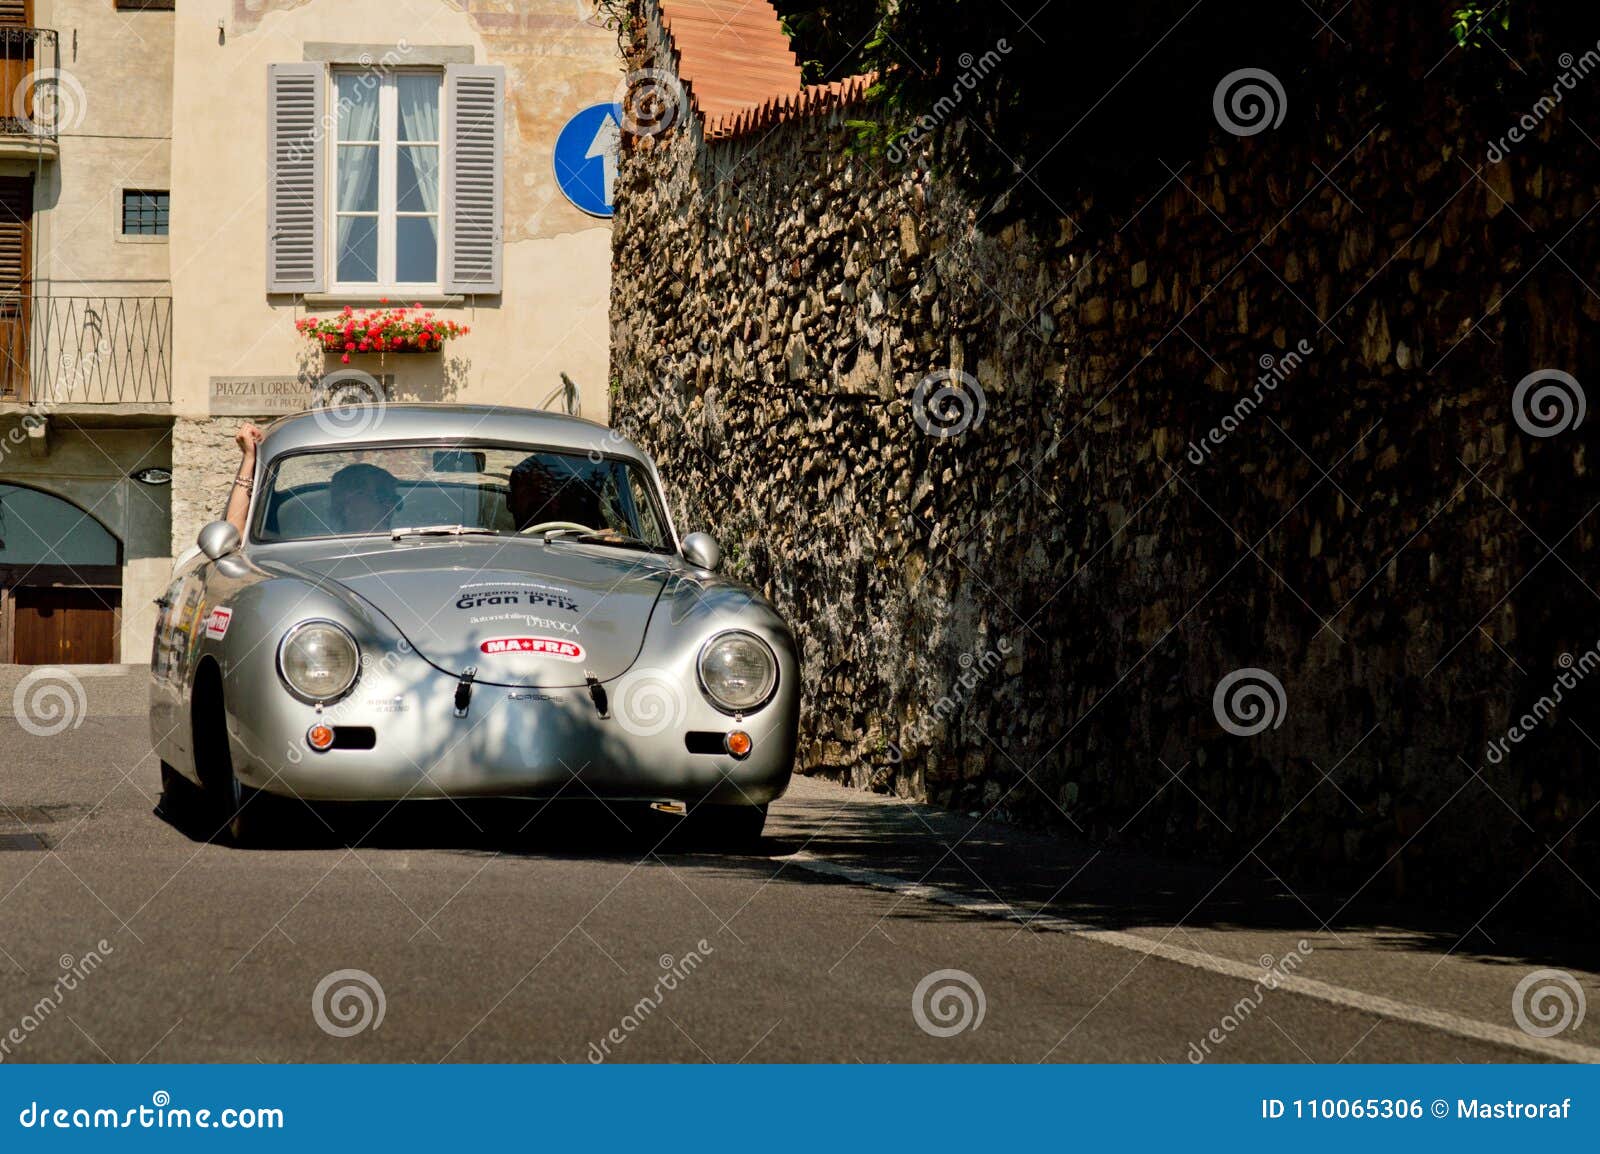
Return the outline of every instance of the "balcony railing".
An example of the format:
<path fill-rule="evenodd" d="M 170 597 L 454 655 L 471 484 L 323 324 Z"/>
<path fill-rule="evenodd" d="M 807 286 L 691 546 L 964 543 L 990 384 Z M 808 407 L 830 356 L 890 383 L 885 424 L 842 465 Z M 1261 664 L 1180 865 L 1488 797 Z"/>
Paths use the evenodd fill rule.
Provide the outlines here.
<path fill-rule="evenodd" d="M 171 404 L 172 299 L 166 296 L 112 297 L 0 295 L 0 400 L 46 406 L 74 404 Z"/>
<path fill-rule="evenodd" d="M 59 64 L 59 43 L 56 31 L 42 28 L 0 27 L 0 112 L 0 137 L 11 138 L 21 137 L 53 142 L 64 118 L 82 117 L 83 93 L 73 76 L 62 74 Z"/>

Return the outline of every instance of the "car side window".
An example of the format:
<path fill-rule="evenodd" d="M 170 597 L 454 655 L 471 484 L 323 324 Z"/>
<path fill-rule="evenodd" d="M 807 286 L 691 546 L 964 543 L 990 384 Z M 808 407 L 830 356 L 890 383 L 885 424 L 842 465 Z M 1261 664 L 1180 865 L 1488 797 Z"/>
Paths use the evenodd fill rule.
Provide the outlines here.
<path fill-rule="evenodd" d="M 629 467 L 631 502 L 640 527 L 637 535 L 646 540 L 665 545 L 669 539 L 666 527 L 659 515 L 656 504 L 652 499 L 652 490 L 649 482 L 637 468 Z"/>

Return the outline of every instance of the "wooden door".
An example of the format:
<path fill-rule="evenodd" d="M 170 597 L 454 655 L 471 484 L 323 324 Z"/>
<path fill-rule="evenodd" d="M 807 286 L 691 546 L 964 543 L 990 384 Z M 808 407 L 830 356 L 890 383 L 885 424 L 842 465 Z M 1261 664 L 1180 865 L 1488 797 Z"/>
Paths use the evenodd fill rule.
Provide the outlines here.
<path fill-rule="evenodd" d="M 29 362 L 28 341 L 31 312 L 31 234 L 33 191 L 31 176 L 0 178 L 0 398 L 10 401 L 28 401 Z"/>
<path fill-rule="evenodd" d="M 100 588 L 24 587 L 11 589 L 11 612 L 14 654 L 12 660 L 20 664 L 74 664 L 111 663 L 117 660 L 118 625 L 121 590 Z"/>
<path fill-rule="evenodd" d="M 33 114 L 34 84 L 28 80 L 34 69 L 37 35 L 32 26 L 33 17 L 31 0 L 0 0 L 0 83 L 3 87 L 4 107 L 0 107 L 0 121 L 4 121 L 4 131 L 10 134 L 27 133 Z M 12 94 L 21 94 L 22 108 L 12 109 Z"/>

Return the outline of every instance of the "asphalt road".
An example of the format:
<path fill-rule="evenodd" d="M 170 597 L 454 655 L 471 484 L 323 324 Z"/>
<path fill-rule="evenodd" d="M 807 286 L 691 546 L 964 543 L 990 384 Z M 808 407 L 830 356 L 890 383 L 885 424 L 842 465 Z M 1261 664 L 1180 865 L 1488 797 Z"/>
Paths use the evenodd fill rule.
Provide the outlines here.
<path fill-rule="evenodd" d="M 246 853 L 192 838 L 157 816 L 158 770 L 148 751 L 142 674 L 84 677 L 88 707 L 58 734 L 31 734 L 0 709 L 0 1061 L 392 1061 L 1099 1061 L 1496 1061 L 1600 1059 L 1600 1011 L 1546 1039 L 1520 1029 L 1512 1008 L 1517 984 L 1538 968 L 1564 968 L 1589 1002 L 1600 988 L 1578 945 L 1558 939 L 1488 946 L 1464 925 L 1411 914 L 1378 924 L 1323 923 L 1336 899 L 1292 892 L 1260 871 L 1182 865 L 1040 837 L 980 819 L 803 780 L 775 808 L 758 852 L 727 854 L 674 845 L 669 818 L 557 802 L 535 812 L 523 838 L 482 835 L 448 802 L 399 807 L 356 844 Z M 0 677 L 5 704 L 21 671 Z M 358 834 L 376 814 L 350 815 Z"/>

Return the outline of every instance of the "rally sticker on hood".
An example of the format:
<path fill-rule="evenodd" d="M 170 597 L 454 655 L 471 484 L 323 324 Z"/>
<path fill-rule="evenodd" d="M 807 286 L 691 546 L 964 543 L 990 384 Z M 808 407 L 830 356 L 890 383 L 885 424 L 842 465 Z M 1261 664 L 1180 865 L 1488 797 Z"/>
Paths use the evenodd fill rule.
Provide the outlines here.
<path fill-rule="evenodd" d="M 460 587 L 455 608 L 463 610 L 475 610 L 488 607 L 524 605 L 576 612 L 579 606 L 566 588 L 528 581 L 514 588 L 484 583 Z"/>
<path fill-rule="evenodd" d="M 530 637 L 500 637 L 486 640 L 480 646 L 481 652 L 487 655 L 495 655 L 511 653 L 531 653 L 575 662 L 583 660 L 584 652 L 582 646 L 574 642 L 552 638 Z"/>
<path fill-rule="evenodd" d="M 221 639 L 225 637 L 231 621 L 232 610 L 224 607 L 216 607 L 204 618 L 205 634 L 210 639 Z"/>

